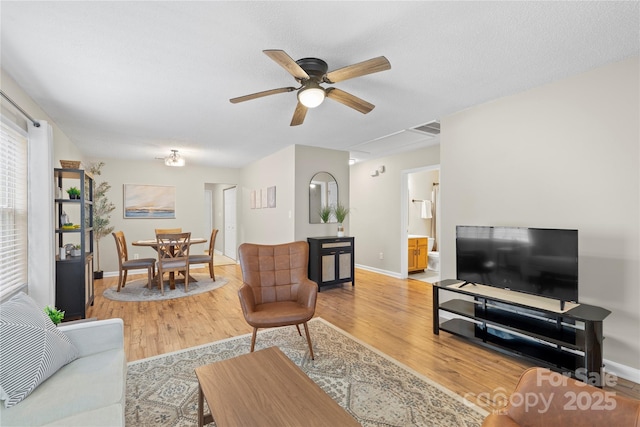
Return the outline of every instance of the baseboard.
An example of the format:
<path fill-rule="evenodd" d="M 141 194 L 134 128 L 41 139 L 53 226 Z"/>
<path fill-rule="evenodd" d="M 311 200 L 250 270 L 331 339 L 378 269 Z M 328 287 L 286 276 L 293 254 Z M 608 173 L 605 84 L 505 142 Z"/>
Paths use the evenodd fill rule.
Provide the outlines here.
<path fill-rule="evenodd" d="M 632 382 L 640 384 L 640 369 L 633 368 L 619 363 L 604 359 L 603 362 L 605 366 L 604 367 L 605 372 L 608 372 L 615 375 L 620 378 L 623 378 Z"/>
<path fill-rule="evenodd" d="M 355 264 L 355 268 L 356 268 L 377 273 L 399 279 L 401 278 L 400 274 L 395 272 L 379 269 L 372 267 L 363 265 Z"/>

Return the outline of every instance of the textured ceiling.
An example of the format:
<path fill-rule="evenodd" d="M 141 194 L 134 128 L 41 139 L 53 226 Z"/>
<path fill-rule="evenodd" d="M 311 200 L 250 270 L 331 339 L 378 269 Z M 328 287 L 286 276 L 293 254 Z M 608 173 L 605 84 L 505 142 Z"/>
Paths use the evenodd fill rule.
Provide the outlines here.
<path fill-rule="evenodd" d="M 352 151 L 362 159 L 435 142 L 431 139 L 418 140 L 402 131 L 492 99 L 518 92 L 638 54 L 640 41 L 639 2 L 287 2 L 125 2 L 16 2 L 3 0 L 0 4 L 1 24 L 1 65 L 88 157 L 151 160 L 177 148 L 191 163 L 237 168 L 295 143 Z M 296 102 L 295 93 L 283 93 L 233 105 L 228 98 L 296 84 L 292 77 L 261 52 L 265 49 L 283 49 L 293 58 L 322 57 L 332 70 L 384 54 L 391 61 L 391 70 L 337 83 L 337 87 L 377 105 L 367 116 L 330 100 L 309 111 L 303 126 L 289 127 Z"/>

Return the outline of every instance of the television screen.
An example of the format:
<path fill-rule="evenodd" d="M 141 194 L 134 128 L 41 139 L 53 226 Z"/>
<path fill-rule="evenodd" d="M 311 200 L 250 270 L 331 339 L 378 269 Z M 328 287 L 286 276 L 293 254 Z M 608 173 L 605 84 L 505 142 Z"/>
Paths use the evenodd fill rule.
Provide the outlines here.
<path fill-rule="evenodd" d="M 456 259 L 457 279 L 472 283 L 481 284 L 534 294 L 565 301 L 578 302 L 578 230 L 510 227 L 469 226 L 456 226 Z"/>

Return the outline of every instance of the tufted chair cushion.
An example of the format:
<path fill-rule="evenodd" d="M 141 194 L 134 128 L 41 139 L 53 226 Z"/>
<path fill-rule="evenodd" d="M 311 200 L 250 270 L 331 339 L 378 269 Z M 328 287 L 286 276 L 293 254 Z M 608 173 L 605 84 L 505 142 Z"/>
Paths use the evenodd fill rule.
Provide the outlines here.
<path fill-rule="evenodd" d="M 307 242 L 299 241 L 290 243 L 275 245 L 242 244 L 239 248 L 239 258 L 244 282 L 238 293 L 245 319 L 254 329 L 254 337 L 252 341 L 252 352 L 255 341 L 255 333 L 258 328 L 264 328 L 291 325 L 304 325 L 312 358 L 313 354 L 306 323 L 314 316 L 317 296 L 317 284 L 308 278 L 307 274 L 309 250 Z"/>

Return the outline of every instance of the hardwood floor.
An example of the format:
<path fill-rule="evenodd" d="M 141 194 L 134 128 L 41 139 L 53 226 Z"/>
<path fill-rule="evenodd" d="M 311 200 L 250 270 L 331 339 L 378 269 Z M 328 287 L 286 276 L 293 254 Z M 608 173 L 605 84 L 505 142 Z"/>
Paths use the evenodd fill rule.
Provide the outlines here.
<path fill-rule="evenodd" d="M 321 317 L 391 357 L 487 409 L 494 407 L 493 397 L 512 393 L 521 373 L 532 364 L 474 345 L 444 332 L 439 335 L 432 334 L 431 284 L 411 279 L 402 280 L 371 272 L 356 269 L 356 287 L 346 284 L 342 287 L 324 290 L 318 294 L 316 317 Z M 219 289 L 203 294 L 161 302 L 146 302 L 140 303 L 112 301 L 102 297 L 104 288 L 117 285 L 117 277 L 96 280 L 96 299 L 87 316 L 100 318 L 121 317 L 125 322 L 125 348 L 129 362 L 251 332 L 249 325 L 244 321 L 237 294 L 242 282 L 241 269 L 236 265 L 215 266 L 216 277 L 226 277 L 230 282 Z M 610 391 L 640 400 L 640 385 L 620 378 L 618 384 Z"/>

